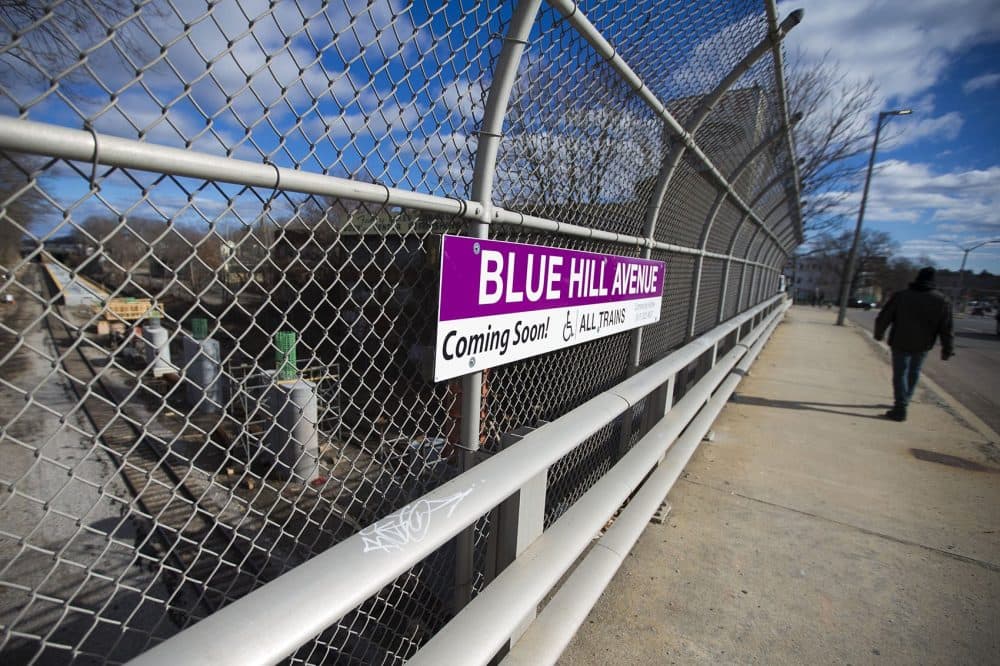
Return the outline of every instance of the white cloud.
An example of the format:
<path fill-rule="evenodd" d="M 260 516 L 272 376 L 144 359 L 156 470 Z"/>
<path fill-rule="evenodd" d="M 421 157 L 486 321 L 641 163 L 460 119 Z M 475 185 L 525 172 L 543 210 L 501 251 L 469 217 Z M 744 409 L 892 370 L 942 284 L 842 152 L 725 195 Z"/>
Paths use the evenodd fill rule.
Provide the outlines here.
<path fill-rule="evenodd" d="M 993 72 L 974 77 L 966 82 L 963 86 L 963 93 L 970 94 L 979 90 L 985 89 L 997 86 L 1000 82 L 1000 72 Z"/>
<path fill-rule="evenodd" d="M 892 129 L 895 133 L 888 134 L 879 144 L 880 150 L 890 150 L 925 139 L 938 141 L 943 140 L 951 141 L 957 138 L 964 123 L 962 115 L 958 112 L 949 112 L 941 116 L 913 115 L 894 124 Z"/>
<path fill-rule="evenodd" d="M 810 66 L 827 56 L 838 63 L 850 84 L 872 79 L 880 91 L 863 121 L 871 127 L 879 109 L 912 107 L 913 116 L 892 119 L 883 133 L 879 148 L 881 157 L 902 146 L 958 140 L 967 118 L 974 110 L 937 112 L 933 92 L 953 72 L 957 59 L 972 48 L 1000 40 L 1000 16 L 994 0 L 960 0 L 946 4 L 935 0 L 848 0 L 836 3 L 823 0 L 784 0 L 778 5 L 781 17 L 797 7 L 805 8 L 804 20 L 785 40 L 790 59 L 801 58 L 799 64 Z M 996 192 L 1000 192 L 1000 167 L 944 172 L 934 164 L 883 161 L 873 183 L 865 218 L 891 232 L 893 223 L 899 223 L 902 237 L 928 233 L 943 233 L 968 238 L 983 234 L 998 235 L 1000 224 Z M 828 195 L 834 200 L 841 195 L 837 210 L 851 220 L 857 215 L 861 187 L 848 193 L 834 192 Z M 965 92 L 1000 83 L 1000 75 L 984 74 L 965 83 Z M 904 251 L 905 255 L 934 254 L 912 240 Z M 937 152 L 939 158 L 949 152 Z"/>
<path fill-rule="evenodd" d="M 944 232 L 998 235 L 1000 231 L 1000 196 L 1000 165 L 984 169 L 936 173 L 931 165 L 894 160 L 879 163 L 871 188 L 865 216 L 866 220 L 884 222 L 923 222 L 934 226 L 937 231 Z M 851 192 L 839 204 L 840 212 L 847 215 L 856 214 L 860 201 L 860 192 Z"/>
<path fill-rule="evenodd" d="M 860 80 L 873 76 L 886 102 L 905 102 L 931 89 L 941 78 L 956 55 L 976 45 L 1000 39 L 1000 16 L 994 0 L 958 0 L 944 4 L 938 0 L 879 0 L 830 2 L 826 0 L 786 0 L 779 5 L 782 16 L 798 6 L 805 9 L 804 21 L 786 38 L 792 52 L 800 51 L 807 60 L 819 60 L 827 51 L 843 65 L 846 72 Z"/>
<path fill-rule="evenodd" d="M 935 116 L 934 98 L 929 93 L 942 79 L 958 55 L 976 45 L 1000 40 L 1000 15 L 992 0 L 961 0 L 947 4 L 932 0 L 856 0 L 840 2 L 821 0 L 785 0 L 778 5 L 781 16 L 798 7 L 805 8 L 804 20 L 787 36 L 786 45 L 793 56 L 802 58 L 807 64 L 821 61 L 827 54 L 840 64 L 848 79 L 859 83 L 872 78 L 878 87 L 878 96 L 871 111 L 872 115 L 880 108 L 913 107 L 914 115 L 892 123 L 880 147 L 889 150 L 922 141 L 949 141 L 957 139 L 965 120 L 957 111 Z M 966 82 L 965 92 L 1000 83 L 1000 74 L 986 74 Z"/>
<path fill-rule="evenodd" d="M 891 123 L 888 135 L 883 138 L 885 149 L 893 149 L 920 141 L 950 141 L 959 136 L 965 119 L 957 111 L 936 115 L 934 99 L 930 92 L 944 77 L 958 55 L 975 45 L 1000 39 L 1000 13 L 993 11 L 993 3 L 988 0 L 964 0 L 945 6 L 933 0 L 916 0 L 904 3 L 900 0 L 860 0 L 832 3 L 819 0 L 787 0 L 778 5 L 781 16 L 799 6 L 805 9 L 804 20 L 785 39 L 792 60 L 799 58 L 806 67 L 828 57 L 839 64 L 847 82 L 859 84 L 872 78 L 878 89 L 869 114 L 859 119 L 867 125 L 879 109 L 912 107 L 914 115 Z"/>

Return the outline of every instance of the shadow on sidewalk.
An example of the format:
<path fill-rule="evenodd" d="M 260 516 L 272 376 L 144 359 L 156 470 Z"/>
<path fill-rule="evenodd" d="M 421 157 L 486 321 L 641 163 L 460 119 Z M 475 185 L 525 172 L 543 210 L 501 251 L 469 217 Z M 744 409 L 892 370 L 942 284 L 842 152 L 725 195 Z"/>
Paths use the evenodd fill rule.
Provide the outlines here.
<path fill-rule="evenodd" d="M 853 404 L 831 403 L 785 400 L 775 400 L 738 394 L 734 394 L 732 400 L 738 404 L 823 412 L 837 415 L 885 420 L 881 414 L 874 414 L 861 412 L 843 411 L 831 408 L 890 409 L 892 404 Z"/>
<path fill-rule="evenodd" d="M 956 331 L 954 334 L 956 338 L 966 338 L 980 340 L 996 340 L 999 335 L 992 333 L 966 331 Z"/>

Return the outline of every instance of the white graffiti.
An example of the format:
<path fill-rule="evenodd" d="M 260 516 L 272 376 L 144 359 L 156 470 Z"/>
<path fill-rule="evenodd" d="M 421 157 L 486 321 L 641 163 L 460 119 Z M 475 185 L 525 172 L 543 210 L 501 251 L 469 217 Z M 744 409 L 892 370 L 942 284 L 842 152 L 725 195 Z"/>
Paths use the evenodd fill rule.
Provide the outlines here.
<path fill-rule="evenodd" d="M 383 520 L 362 530 L 361 535 L 365 553 L 378 550 L 385 552 L 399 551 L 410 544 L 422 541 L 429 532 L 432 514 L 447 509 L 447 517 L 451 517 L 459 502 L 472 492 L 471 488 L 443 499 L 435 500 L 420 500 L 387 517 Z"/>

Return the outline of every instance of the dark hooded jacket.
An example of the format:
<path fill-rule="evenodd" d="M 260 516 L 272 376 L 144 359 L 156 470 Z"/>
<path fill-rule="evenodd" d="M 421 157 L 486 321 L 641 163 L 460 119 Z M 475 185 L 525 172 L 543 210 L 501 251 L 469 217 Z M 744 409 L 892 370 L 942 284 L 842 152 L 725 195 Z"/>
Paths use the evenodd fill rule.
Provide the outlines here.
<path fill-rule="evenodd" d="M 922 352 L 930 350 L 934 345 L 936 338 L 940 337 L 942 353 L 949 356 L 953 354 L 953 327 L 950 300 L 936 289 L 933 279 L 917 279 L 908 289 L 895 292 L 876 317 L 874 336 L 880 341 L 890 326 L 888 342 L 892 349 L 907 352 Z"/>

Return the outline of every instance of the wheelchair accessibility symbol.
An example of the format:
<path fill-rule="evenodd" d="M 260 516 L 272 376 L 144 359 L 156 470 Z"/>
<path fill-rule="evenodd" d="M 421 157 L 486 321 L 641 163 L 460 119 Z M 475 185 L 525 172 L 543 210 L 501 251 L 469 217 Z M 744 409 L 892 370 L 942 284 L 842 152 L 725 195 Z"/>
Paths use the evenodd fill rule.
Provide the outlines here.
<path fill-rule="evenodd" d="M 567 311 L 567 318 L 566 322 L 564 326 L 562 335 L 564 342 L 568 342 L 570 340 L 574 337 L 574 333 L 571 318 L 571 311 Z"/>

